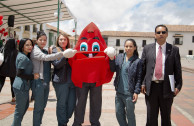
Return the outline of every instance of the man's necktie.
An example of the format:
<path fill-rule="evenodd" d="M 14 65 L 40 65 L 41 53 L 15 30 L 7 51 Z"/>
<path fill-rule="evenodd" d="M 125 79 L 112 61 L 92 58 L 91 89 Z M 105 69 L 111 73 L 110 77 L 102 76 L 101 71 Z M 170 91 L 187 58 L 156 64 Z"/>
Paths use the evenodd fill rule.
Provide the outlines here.
<path fill-rule="evenodd" d="M 162 76 L 162 49 L 161 51 L 162 47 L 160 46 L 159 45 L 158 53 L 156 58 L 155 71 L 155 77 L 159 80 Z"/>

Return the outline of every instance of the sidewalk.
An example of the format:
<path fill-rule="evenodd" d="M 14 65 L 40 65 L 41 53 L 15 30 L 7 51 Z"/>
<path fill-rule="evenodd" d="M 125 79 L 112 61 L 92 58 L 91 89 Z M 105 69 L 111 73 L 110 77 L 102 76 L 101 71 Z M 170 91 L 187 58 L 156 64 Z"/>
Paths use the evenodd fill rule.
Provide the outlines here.
<path fill-rule="evenodd" d="M 100 120 L 102 126 L 118 126 L 118 123 L 116 119 L 115 112 L 115 92 L 113 84 L 114 77 L 111 82 L 103 85 L 103 90 L 102 94 L 103 98 L 102 105 L 102 112 Z M 15 105 L 9 101 L 11 101 L 11 99 L 10 82 L 8 78 L 6 78 L 6 81 L 1 93 L 0 94 L 0 126 L 11 126 L 13 119 L 13 114 L 15 109 Z M 43 119 L 42 124 L 42 126 L 57 126 L 56 111 L 56 96 L 52 84 L 50 86 L 50 91 L 47 105 Z M 143 94 L 140 94 L 137 101 L 136 106 L 135 112 L 136 114 L 136 120 L 137 126 L 145 126 L 146 120 L 146 108 L 144 96 Z M 26 113 L 22 122 L 22 126 L 32 126 L 33 108 L 34 103 L 32 102 L 31 102 L 28 110 Z M 182 60 L 181 58 L 183 70 L 187 70 L 194 71 L 194 61 L 183 58 Z M 90 125 L 89 120 L 89 102 L 88 100 L 85 116 L 85 121 L 83 125 L 85 126 L 89 126 Z M 73 115 L 68 124 L 68 126 L 71 126 L 73 122 L 74 117 Z M 172 125 L 174 126 L 178 126 L 180 125 L 176 125 L 173 121 L 175 120 L 172 120 Z M 178 115 L 176 114 L 176 116 L 180 116 Z M 173 118 L 175 117 L 174 115 Z"/>
<path fill-rule="evenodd" d="M 194 60 L 186 58 L 181 58 L 181 60 L 182 70 L 192 72 L 194 73 Z"/>
<path fill-rule="evenodd" d="M 102 108 L 102 112 L 100 120 L 102 126 L 118 126 L 118 125 L 115 114 L 115 102 L 114 104 L 115 93 L 114 88 L 112 84 L 114 79 L 109 83 L 104 85 L 103 86 L 103 97 Z M 43 126 L 57 126 L 56 111 L 56 97 L 55 92 L 51 84 L 51 89 L 49 95 L 49 97 L 45 113 L 43 118 L 42 125 Z M 3 119 L 0 119 L 0 126 L 10 126 L 13 120 L 14 105 L 10 105 L 11 95 L 9 89 L 10 89 L 9 80 L 7 80 L 4 88 L 3 89 L 1 94 L 0 95 L 0 104 L 9 103 L 5 105 L 9 111 L 10 109 L 9 113 L 12 112 L 12 114 L 7 117 Z M 138 102 L 136 104 L 136 114 L 137 126 L 141 126 L 145 125 L 146 114 L 145 110 L 146 110 L 145 106 L 144 97 L 141 93 L 139 96 Z M 22 124 L 24 126 L 31 126 L 32 124 L 33 110 L 33 102 L 31 102 L 28 110 L 23 119 Z M 86 126 L 90 125 L 89 120 L 89 102 L 88 100 L 87 105 L 85 117 L 85 123 L 82 125 Z M 68 126 L 71 126 L 73 122 L 73 118 L 74 116 L 73 115 L 68 124 Z M 6 108 L 0 108 L 0 117 L 2 116 L 1 113 L 2 115 L 1 111 Z"/>

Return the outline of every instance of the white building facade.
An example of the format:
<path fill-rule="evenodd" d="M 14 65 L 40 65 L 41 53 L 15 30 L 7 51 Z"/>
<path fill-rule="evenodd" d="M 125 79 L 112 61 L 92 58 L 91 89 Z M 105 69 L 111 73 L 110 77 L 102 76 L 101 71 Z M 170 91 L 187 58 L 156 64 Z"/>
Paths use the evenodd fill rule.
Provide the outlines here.
<path fill-rule="evenodd" d="M 143 52 L 143 47 L 148 44 L 155 42 L 155 33 L 153 32 L 137 32 L 111 31 L 104 31 L 101 33 L 106 42 L 108 46 L 111 46 L 115 48 L 117 52 L 117 54 L 120 53 L 124 52 L 124 41 L 130 38 L 135 40 L 137 44 L 138 48 L 139 55 L 141 56 L 142 50 Z M 168 35 L 167 42 L 178 47 L 179 47 L 179 49 L 181 57 L 185 57 L 188 55 L 194 55 L 194 25 L 167 25 L 168 29 Z"/>
<path fill-rule="evenodd" d="M 139 56 L 140 54 L 140 57 L 143 50 L 143 47 L 148 44 L 155 42 L 155 37 L 153 32 L 131 32 L 115 31 L 104 31 L 101 33 L 107 44 L 107 46 L 110 46 L 115 48 L 117 54 L 125 52 L 124 51 L 124 42 L 128 39 L 133 39 L 135 40 L 137 44 Z"/>
<path fill-rule="evenodd" d="M 167 25 L 169 31 L 167 41 L 168 42 L 178 47 L 179 47 L 179 49 L 181 57 L 184 57 L 188 55 L 194 55 L 194 25 Z"/>
<path fill-rule="evenodd" d="M 56 45 L 57 33 L 57 28 L 53 26 L 46 24 L 37 24 L 35 25 L 31 25 L 21 26 L 14 29 L 14 30 L 16 34 L 15 39 L 18 40 L 22 39 L 23 38 L 29 38 L 35 42 L 37 38 L 36 39 L 37 35 L 37 31 L 41 31 L 43 30 L 47 36 L 47 45 L 44 47 L 46 48 L 52 45 Z M 60 33 L 67 34 L 64 31 L 60 30 L 59 31 Z M 69 36 L 71 35 L 66 34 Z"/>

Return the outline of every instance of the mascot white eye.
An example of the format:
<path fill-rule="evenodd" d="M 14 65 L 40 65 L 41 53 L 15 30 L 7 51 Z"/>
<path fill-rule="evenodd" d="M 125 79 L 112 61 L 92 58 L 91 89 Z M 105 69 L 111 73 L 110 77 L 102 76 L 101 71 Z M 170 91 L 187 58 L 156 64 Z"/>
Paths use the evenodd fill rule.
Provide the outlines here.
<path fill-rule="evenodd" d="M 88 46 L 86 42 L 82 42 L 80 45 L 80 51 L 88 51 Z"/>
<path fill-rule="evenodd" d="M 92 51 L 100 51 L 100 47 L 98 42 L 94 42 L 92 45 Z"/>

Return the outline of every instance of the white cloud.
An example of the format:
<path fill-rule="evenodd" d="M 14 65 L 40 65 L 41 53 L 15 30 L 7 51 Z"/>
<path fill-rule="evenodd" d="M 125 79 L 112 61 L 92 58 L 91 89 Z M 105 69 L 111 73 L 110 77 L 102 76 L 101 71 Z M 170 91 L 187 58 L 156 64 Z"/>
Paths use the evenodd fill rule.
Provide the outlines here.
<path fill-rule="evenodd" d="M 70 10 L 74 15 L 77 18 L 78 24 L 77 23 L 78 35 L 90 22 L 94 22 L 98 26 L 101 31 L 108 30 L 131 31 L 154 31 L 154 27 L 159 24 L 180 24 L 189 25 L 194 24 L 193 19 L 194 21 L 194 1 L 190 0 L 184 1 L 186 0 L 105 0 L 107 1 L 101 0 L 65 0 L 66 3 Z M 74 21 L 72 20 L 70 21 L 65 21 L 59 25 L 61 25 L 60 29 L 64 30 L 70 34 L 74 34 L 72 30 L 74 26 Z"/>

